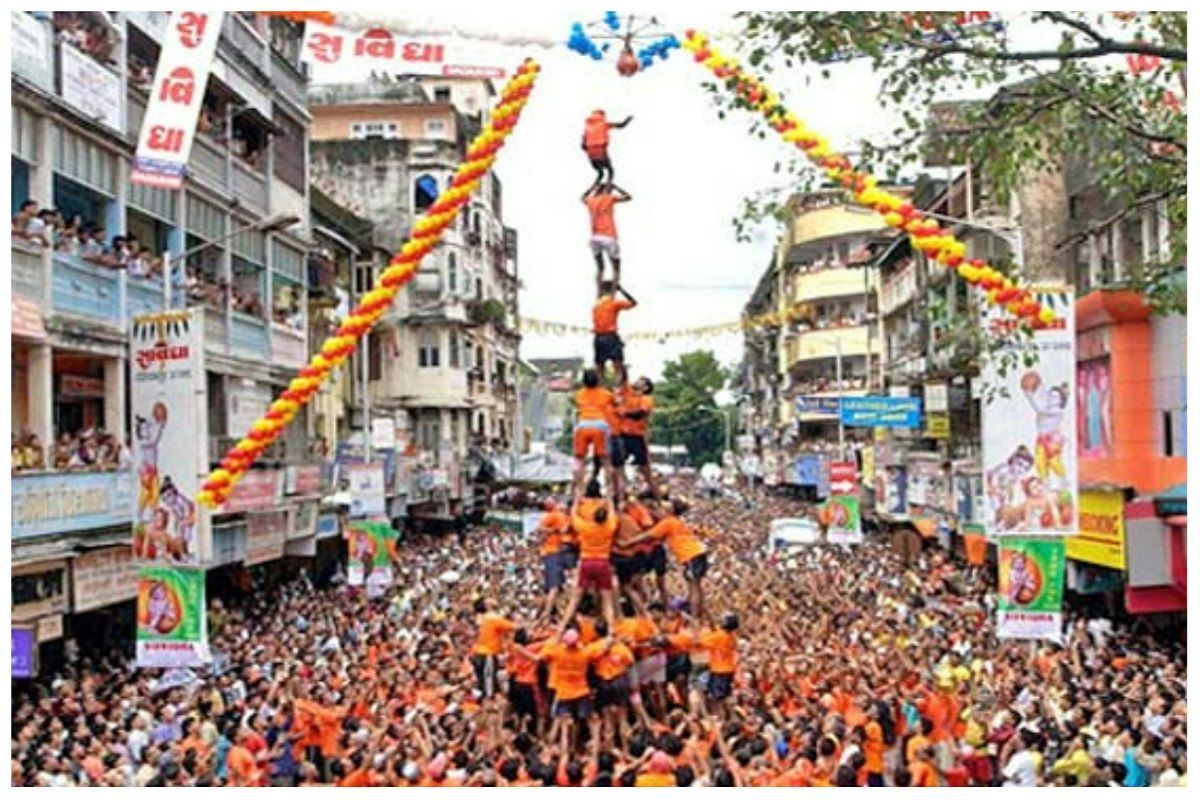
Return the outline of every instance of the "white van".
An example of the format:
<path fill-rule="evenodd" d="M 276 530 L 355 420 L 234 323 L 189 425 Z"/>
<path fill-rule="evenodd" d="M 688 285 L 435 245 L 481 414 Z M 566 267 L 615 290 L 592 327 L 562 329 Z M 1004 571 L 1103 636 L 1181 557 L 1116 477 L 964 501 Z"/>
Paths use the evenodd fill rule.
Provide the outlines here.
<path fill-rule="evenodd" d="M 768 535 L 768 551 L 772 553 L 783 553 L 793 549 L 816 544 L 820 538 L 820 529 L 814 521 L 806 518 L 781 518 L 772 521 Z"/>

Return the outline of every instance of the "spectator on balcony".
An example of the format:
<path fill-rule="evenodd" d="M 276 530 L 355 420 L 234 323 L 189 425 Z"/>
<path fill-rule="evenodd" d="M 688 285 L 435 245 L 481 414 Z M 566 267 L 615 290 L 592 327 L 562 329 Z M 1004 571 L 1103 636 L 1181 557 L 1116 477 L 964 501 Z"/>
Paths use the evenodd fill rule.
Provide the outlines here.
<path fill-rule="evenodd" d="M 19 238 L 28 239 L 27 231 L 32 221 L 38 217 L 38 205 L 36 201 L 32 200 L 25 200 L 21 205 L 17 213 L 12 216 L 12 233 Z"/>
<path fill-rule="evenodd" d="M 81 252 L 79 225 L 77 219 L 76 220 L 62 227 L 58 232 L 56 239 L 56 251 L 65 254 L 78 257 Z"/>
<path fill-rule="evenodd" d="M 100 229 L 87 226 L 82 230 L 80 238 L 80 255 L 83 259 L 91 261 L 100 261 L 104 255 L 104 231 Z"/>
<path fill-rule="evenodd" d="M 151 276 L 152 272 L 152 260 L 150 252 L 147 248 L 141 248 L 128 259 L 128 269 L 130 277 L 143 278 L 147 278 Z"/>
<path fill-rule="evenodd" d="M 63 431 L 60 435 L 54 451 L 53 464 L 54 469 L 63 470 L 68 468 L 72 460 L 73 451 L 71 435 Z"/>
<path fill-rule="evenodd" d="M 113 237 L 111 246 L 107 252 L 102 256 L 101 262 L 107 266 L 119 269 L 127 267 L 130 259 L 130 252 L 127 243 L 126 237 L 119 235 Z"/>
<path fill-rule="evenodd" d="M 129 83 L 143 91 L 148 89 L 153 81 L 153 69 L 135 54 L 130 54 L 127 60 L 127 70 Z"/>

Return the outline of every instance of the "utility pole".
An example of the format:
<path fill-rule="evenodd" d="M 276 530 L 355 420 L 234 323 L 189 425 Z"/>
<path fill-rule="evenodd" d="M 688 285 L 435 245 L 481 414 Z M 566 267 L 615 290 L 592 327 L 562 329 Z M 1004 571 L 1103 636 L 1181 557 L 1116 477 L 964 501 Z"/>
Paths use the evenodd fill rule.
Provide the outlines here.
<path fill-rule="evenodd" d="M 844 400 L 842 342 L 840 336 L 835 338 L 836 350 L 836 379 L 838 390 L 839 405 L 838 426 L 839 460 L 845 460 L 845 429 L 841 412 L 841 406 Z"/>

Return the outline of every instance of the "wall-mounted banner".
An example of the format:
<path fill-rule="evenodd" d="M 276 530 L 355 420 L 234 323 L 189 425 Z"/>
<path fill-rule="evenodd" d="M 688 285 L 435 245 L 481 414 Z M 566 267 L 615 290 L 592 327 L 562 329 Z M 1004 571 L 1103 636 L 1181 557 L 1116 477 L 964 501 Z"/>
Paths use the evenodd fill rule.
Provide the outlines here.
<path fill-rule="evenodd" d="M 186 667 L 202 665 L 210 660 L 207 638 L 205 587 L 205 571 L 200 569 L 147 566 L 140 569 L 138 575 L 136 663 L 138 667 Z"/>
<path fill-rule="evenodd" d="M 350 517 L 382 516 L 386 512 L 384 469 L 384 464 L 380 462 L 362 464 L 345 464 L 343 470 L 348 481 L 351 500 Z"/>
<path fill-rule="evenodd" d="M 182 188 L 199 116 L 223 21 L 225 11 L 173 11 L 163 39 L 130 177 L 130 182 L 167 189 Z"/>
<path fill-rule="evenodd" d="M 841 397 L 817 396 L 800 396 L 795 398 L 795 406 L 798 414 L 822 415 L 835 418 L 840 414 L 841 402 Z"/>
<path fill-rule="evenodd" d="M 866 397 L 845 397 L 841 399 L 841 420 L 844 425 L 858 427 L 916 428 L 920 426 L 922 402 L 920 398 L 902 397 L 864 396 Z"/>
<path fill-rule="evenodd" d="M 205 386 L 202 321 L 189 310 L 135 316 L 131 328 L 131 411 L 135 469 L 138 479 L 138 500 L 133 525 L 133 552 L 136 560 L 196 565 L 204 552 L 203 531 L 207 515 L 200 515 L 195 499 L 205 449 L 204 412 L 199 400 Z"/>
<path fill-rule="evenodd" d="M 1016 329 L 1013 318 L 992 306 L 984 312 L 983 329 L 1000 344 L 984 365 L 983 376 L 988 390 L 982 402 L 983 462 L 987 500 L 983 520 L 989 531 L 1002 535 L 1065 535 L 1075 530 L 1078 504 L 1075 381 L 1074 295 L 1072 289 L 1060 287 L 1032 287 L 1034 298 L 1056 314 L 1051 326 L 1025 335 Z"/>
<path fill-rule="evenodd" d="M 331 67 L 357 67 L 382 71 L 388 74 L 398 73 L 452 77 L 503 79 L 506 71 L 497 51 L 466 44 L 463 40 L 451 37 L 425 37 L 418 39 L 381 28 L 353 31 L 309 21 L 306 22 L 302 58 L 312 66 L 317 83 L 332 77 Z"/>
<path fill-rule="evenodd" d="M 886 513 L 892 515 L 907 515 L 907 488 L 908 482 L 907 469 L 902 465 L 887 465 L 881 470 L 877 468 L 877 504 Z"/>
<path fill-rule="evenodd" d="M 1058 641 L 1062 628 L 1062 603 L 1065 569 L 1065 547 L 1063 538 L 1044 538 L 1004 537 L 999 542 L 999 587 L 997 599 L 997 637 L 1003 639 L 1048 639 Z"/>
<path fill-rule="evenodd" d="M 347 583 L 351 586 L 366 586 L 368 598 L 382 596 L 393 580 L 393 562 L 396 556 L 397 532 L 386 522 L 355 521 L 349 526 L 347 535 L 348 553 Z"/>

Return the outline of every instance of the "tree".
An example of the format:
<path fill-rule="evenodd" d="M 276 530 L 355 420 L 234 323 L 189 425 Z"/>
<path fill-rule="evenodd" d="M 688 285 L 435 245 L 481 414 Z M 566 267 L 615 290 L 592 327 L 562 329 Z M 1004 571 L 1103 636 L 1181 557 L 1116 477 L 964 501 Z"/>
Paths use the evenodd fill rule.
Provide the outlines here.
<path fill-rule="evenodd" d="M 1142 264 L 1141 283 L 1160 310 L 1185 310 L 1185 285 L 1175 274 L 1186 258 L 1186 111 L 1179 95 L 1186 96 L 1186 12 L 1111 13 L 1039 11 L 1025 17 L 1040 31 L 1050 31 L 1059 43 L 1052 49 L 1019 49 L 995 20 L 979 19 L 979 12 L 740 12 L 749 66 L 762 73 L 817 64 L 826 78 L 834 61 L 865 57 L 883 77 L 880 103 L 898 112 L 903 122 L 889 142 L 861 142 L 855 161 L 883 177 L 893 177 L 927 150 L 926 114 L 937 99 L 972 92 L 988 86 L 1007 87 L 990 102 L 963 104 L 952 125 L 938 128 L 939 146 L 950 147 L 979 168 L 1000 202 L 1030 174 L 1061 167 L 1067 158 L 1090 146 L 1089 167 L 1113 211 L 1095 224 L 1095 231 L 1138 213 L 1147 204 L 1164 202 L 1170 224 L 1170 253 L 1160 264 Z M 786 213 L 779 197 L 769 195 L 746 200 L 745 220 Z M 815 178 L 798 157 L 788 170 L 802 178 Z M 744 100 L 715 92 L 723 107 L 746 105 Z M 1057 245 L 1064 248 L 1092 233 L 1092 229 L 1076 232 Z M 763 135 L 763 124 L 756 116 L 752 131 Z"/>
<path fill-rule="evenodd" d="M 692 463 L 697 465 L 712 461 L 719 462 L 724 445 L 724 424 L 721 411 L 715 402 L 715 394 L 724 387 L 729 377 L 728 370 L 721 366 L 710 350 L 691 351 L 666 364 L 663 379 L 655 385 L 654 395 L 656 408 L 650 428 L 651 443 L 665 445 L 686 445 Z"/>

